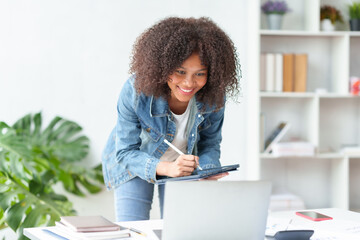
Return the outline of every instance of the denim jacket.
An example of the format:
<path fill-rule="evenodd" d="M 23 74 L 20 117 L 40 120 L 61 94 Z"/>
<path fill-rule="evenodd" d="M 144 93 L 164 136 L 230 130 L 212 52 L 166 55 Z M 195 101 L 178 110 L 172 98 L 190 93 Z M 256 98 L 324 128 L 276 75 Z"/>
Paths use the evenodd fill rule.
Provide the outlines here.
<path fill-rule="evenodd" d="M 142 94 L 138 94 L 134 87 L 134 80 L 135 76 L 132 76 L 124 85 L 120 94 L 117 105 L 118 116 L 116 125 L 110 135 L 102 155 L 102 163 L 105 183 L 108 189 L 115 188 L 121 184 L 137 176 L 151 183 L 156 183 L 156 169 L 161 157 L 169 147 L 164 141 L 165 137 L 168 141 L 172 142 L 176 129 L 174 118 L 165 99 L 146 96 Z M 204 169 L 220 166 L 220 144 L 222 139 L 221 132 L 224 116 L 224 107 L 216 111 L 214 107 L 210 107 L 194 100 L 191 106 L 188 127 L 186 131 L 188 137 L 187 154 L 191 154 L 199 156 L 199 164 Z"/>

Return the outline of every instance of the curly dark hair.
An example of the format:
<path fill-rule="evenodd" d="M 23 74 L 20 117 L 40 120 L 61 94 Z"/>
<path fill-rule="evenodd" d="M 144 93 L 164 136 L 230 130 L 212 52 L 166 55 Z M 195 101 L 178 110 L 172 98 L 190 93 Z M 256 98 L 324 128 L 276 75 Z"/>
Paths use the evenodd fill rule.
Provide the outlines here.
<path fill-rule="evenodd" d="M 203 88 L 197 92 L 196 97 L 198 101 L 219 107 L 224 106 L 224 97 L 235 97 L 239 91 L 240 66 L 238 60 L 234 44 L 224 31 L 219 28 L 215 23 L 208 18 L 202 17 L 197 19 L 193 18 L 168 17 L 148 29 L 138 37 L 134 45 L 130 72 L 136 75 L 135 84 L 136 90 L 148 96 L 163 97 L 168 100 L 170 96 L 170 89 L 167 84 L 170 75 L 194 52 L 198 52 L 202 63 L 208 68 L 207 82 Z"/>

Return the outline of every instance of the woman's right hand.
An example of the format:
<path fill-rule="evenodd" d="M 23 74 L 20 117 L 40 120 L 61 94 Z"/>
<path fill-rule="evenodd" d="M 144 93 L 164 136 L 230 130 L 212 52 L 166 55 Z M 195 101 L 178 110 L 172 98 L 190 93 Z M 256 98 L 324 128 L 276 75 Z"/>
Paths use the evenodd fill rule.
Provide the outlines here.
<path fill-rule="evenodd" d="M 177 177 L 188 176 L 195 170 L 199 163 L 199 158 L 198 156 L 190 155 L 180 155 L 175 161 L 171 162 L 162 161 L 157 165 L 156 172 L 157 175 L 173 177 Z"/>

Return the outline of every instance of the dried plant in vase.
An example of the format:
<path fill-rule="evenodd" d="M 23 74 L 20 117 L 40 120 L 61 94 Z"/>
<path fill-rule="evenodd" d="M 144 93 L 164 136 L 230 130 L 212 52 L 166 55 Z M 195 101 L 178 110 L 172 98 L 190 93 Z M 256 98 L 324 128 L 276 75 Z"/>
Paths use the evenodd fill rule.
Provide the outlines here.
<path fill-rule="evenodd" d="M 343 17 L 342 16 L 339 10 L 332 6 L 328 5 L 323 5 L 320 10 L 320 14 L 321 28 L 323 31 L 334 31 L 335 29 L 335 23 L 337 22 L 344 23 Z"/>

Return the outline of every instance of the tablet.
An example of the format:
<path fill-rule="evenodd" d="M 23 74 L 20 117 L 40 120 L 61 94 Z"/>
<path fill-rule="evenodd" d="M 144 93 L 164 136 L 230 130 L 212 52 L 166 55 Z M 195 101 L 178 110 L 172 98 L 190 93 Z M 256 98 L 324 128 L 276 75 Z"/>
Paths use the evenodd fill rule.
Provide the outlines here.
<path fill-rule="evenodd" d="M 227 172 L 234 171 L 238 170 L 239 166 L 239 164 L 236 164 L 232 165 L 222 166 L 220 167 L 207 169 L 195 171 L 192 175 L 181 177 L 173 177 L 175 178 L 170 177 L 160 176 L 156 182 L 156 184 L 164 184 L 168 181 L 184 181 L 197 180 L 205 178 L 222 173 Z"/>

